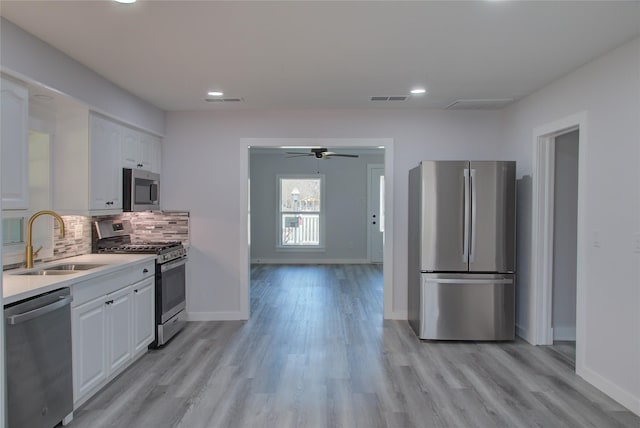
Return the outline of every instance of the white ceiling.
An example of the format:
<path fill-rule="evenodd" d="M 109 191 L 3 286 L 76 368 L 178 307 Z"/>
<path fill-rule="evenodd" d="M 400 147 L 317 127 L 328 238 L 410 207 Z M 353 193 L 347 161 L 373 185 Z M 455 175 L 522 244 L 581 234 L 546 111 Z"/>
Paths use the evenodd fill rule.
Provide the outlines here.
<path fill-rule="evenodd" d="M 590 1 L 286 1 L 176 1 L 144 0 L 129 6 L 107 1 L 2 1 L 0 14 L 132 93 L 167 111 L 251 108 L 443 108 L 458 99 L 519 99 L 640 34 L 640 1 Z M 413 86 L 427 86 L 428 95 L 410 97 L 407 101 L 371 102 L 370 96 L 405 96 Z M 242 103 L 205 103 L 207 90 L 223 90 L 226 97 L 243 97 Z"/>

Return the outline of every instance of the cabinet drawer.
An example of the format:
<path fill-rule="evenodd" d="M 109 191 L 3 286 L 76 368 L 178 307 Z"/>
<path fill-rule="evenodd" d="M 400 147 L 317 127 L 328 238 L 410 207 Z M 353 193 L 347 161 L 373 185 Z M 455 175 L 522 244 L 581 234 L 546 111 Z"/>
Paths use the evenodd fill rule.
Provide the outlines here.
<path fill-rule="evenodd" d="M 151 260 L 147 262 L 142 263 L 113 272 L 83 281 L 77 283 L 72 286 L 72 293 L 74 297 L 73 307 L 76 307 L 84 303 L 99 297 L 116 291 L 137 282 L 155 275 L 155 261 Z"/>

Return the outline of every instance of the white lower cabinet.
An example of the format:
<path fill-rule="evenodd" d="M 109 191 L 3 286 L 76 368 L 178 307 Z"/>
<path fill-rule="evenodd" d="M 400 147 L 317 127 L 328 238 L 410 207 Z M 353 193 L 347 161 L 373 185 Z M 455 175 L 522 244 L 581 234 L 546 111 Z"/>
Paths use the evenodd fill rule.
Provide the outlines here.
<path fill-rule="evenodd" d="M 74 402 L 82 397 L 106 380 L 107 376 L 107 335 L 106 328 L 107 322 L 106 317 L 107 309 L 104 299 L 97 299 L 72 309 L 73 353 Z"/>
<path fill-rule="evenodd" d="M 72 329 L 74 408 L 78 407 L 121 372 L 146 351 L 155 338 L 155 284 L 154 271 L 154 262 L 112 275 L 107 275 L 105 279 L 95 279 L 73 285 L 74 300 L 72 310 Z"/>
<path fill-rule="evenodd" d="M 133 331 L 134 347 L 133 352 L 136 354 L 147 349 L 148 345 L 155 340 L 155 313 L 154 309 L 155 299 L 155 282 L 154 278 L 150 278 L 133 285 L 133 298 L 134 316 L 133 323 L 134 327 Z"/>
<path fill-rule="evenodd" d="M 107 313 L 106 320 L 108 347 L 108 372 L 113 373 L 117 371 L 125 365 L 132 357 L 132 339 L 133 333 L 132 324 L 132 290 L 130 286 L 126 288 L 106 296 Z"/>

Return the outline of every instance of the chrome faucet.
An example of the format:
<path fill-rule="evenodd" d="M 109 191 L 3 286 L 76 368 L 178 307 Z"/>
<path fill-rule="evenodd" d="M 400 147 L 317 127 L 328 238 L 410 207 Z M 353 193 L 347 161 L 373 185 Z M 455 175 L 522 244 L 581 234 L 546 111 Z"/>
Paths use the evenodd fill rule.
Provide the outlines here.
<path fill-rule="evenodd" d="M 25 258 L 26 262 L 26 268 L 32 268 L 34 259 L 42 248 L 41 245 L 34 253 L 32 245 L 32 229 L 34 220 L 40 216 L 45 215 L 50 215 L 57 219 L 59 223 L 60 227 L 60 238 L 64 238 L 65 232 L 64 221 L 58 214 L 53 211 L 49 210 L 43 210 L 36 213 L 32 215 L 28 221 L 27 226 L 27 241 Z"/>

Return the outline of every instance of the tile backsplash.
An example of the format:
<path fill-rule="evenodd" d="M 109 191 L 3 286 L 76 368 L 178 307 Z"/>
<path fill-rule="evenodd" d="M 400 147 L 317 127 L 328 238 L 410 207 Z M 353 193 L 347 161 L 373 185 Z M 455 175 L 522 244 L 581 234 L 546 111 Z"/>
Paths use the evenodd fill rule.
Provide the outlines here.
<path fill-rule="evenodd" d="M 143 212 L 123 213 L 118 215 L 93 217 L 91 222 L 102 220 L 126 220 L 130 221 L 132 229 L 131 242 L 155 242 L 180 241 L 185 245 L 189 245 L 189 212 L 183 211 L 159 211 L 157 212 Z M 92 226 L 93 242 L 97 242 L 97 234 L 94 227 Z"/>
<path fill-rule="evenodd" d="M 92 251 L 92 228 L 91 217 L 85 216 L 62 216 L 65 226 L 65 237 L 59 238 L 60 229 L 57 221 L 53 221 L 53 251 L 41 251 L 45 256 L 36 259 L 36 263 L 51 261 L 68 257 L 91 253 Z M 8 259 L 3 256 L 3 270 L 6 270 L 24 267 L 24 250 L 20 256 L 15 255 Z"/>
<path fill-rule="evenodd" d="M 92 228 L 91 217 L 83 216 L 62 216 L 65 226 L 65 236 L 62 238 L 59 237 L 59 226 L 57 222 L 54 222 L 54 242 L 53 257 L 48 260 L 52 260 L 91 253 L 92 244 Z"/>
<path fill-rule="evenodd" d="M 116 215 L 91 217 L 85 216 L 62 216 L 65 224 L 65 237 L 59 238 L 59 225 L 54 220 L 53 241 L 53 255 L 36 261 L 51 261 L 64 258 L 91 253 L 98 238 L 95 230 L 94 221 L 109 219 L 115 220 L 124 219 L 131 221 L 132 231 L 132 242 L 180 241 L 185 245 L 189 245 L 189 212 L 183 211 L 161 211 L 159 212 L 147 212 L 125 213 Z M 21 263 L 15 263 L 9 262 L 3 266 L 3 270 L 24 267 L 24 256 Z"/>

